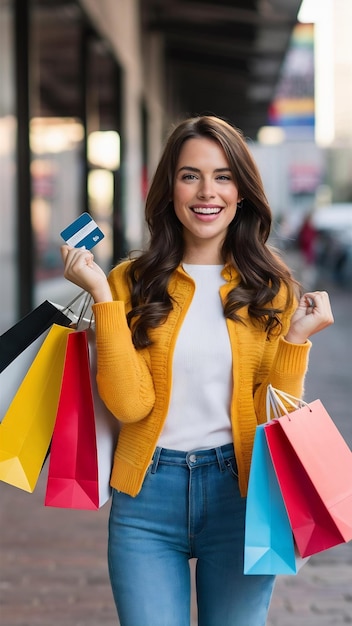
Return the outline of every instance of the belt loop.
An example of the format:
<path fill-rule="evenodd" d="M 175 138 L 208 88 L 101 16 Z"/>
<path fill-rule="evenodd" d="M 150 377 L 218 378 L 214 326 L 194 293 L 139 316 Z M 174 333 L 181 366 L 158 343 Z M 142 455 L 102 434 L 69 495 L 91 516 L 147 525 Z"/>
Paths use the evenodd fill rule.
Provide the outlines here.
<path fill-rule="evenodd" d="M 161 447 L 156 447 L 153 457 L 151 472 L 153 474 L 155 474 L 156 473 L 159 462 L 162 449 Z"/>
<path fill-rule="evenodd" d="M 225 462 L 223 455 L 223 453 L 221 447 L 216 447 L 215 450 L 219 467 L 221 472 L 225 471 L 226 467 Z"/>

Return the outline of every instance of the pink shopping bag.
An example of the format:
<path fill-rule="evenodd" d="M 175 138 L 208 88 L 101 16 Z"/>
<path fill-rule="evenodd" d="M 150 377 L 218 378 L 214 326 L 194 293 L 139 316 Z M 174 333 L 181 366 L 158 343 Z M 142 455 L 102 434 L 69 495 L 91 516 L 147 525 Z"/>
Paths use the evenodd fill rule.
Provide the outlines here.
<path fill-rule="evenodd" d="M 311 555 L 352 539 L 352 452 L 319 399 L 288 413 L 281 401 L 281 407 L 284 414 L 265 425 L 265 432 L 271 456 L 298 549 L 302 557 Z M 284 401 L 291 397 L 278 391 Z"/>

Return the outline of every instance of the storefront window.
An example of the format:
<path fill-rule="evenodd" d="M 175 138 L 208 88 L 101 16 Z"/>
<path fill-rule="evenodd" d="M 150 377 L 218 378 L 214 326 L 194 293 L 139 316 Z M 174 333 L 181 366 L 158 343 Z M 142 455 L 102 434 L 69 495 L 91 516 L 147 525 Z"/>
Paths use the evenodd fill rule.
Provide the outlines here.
<path fill-rule="evenodd" d="M 2 301 L 0 320 L 0 333 L 41 299 L 57 293 L 58 279 L 62 279 L 62 262 L 60 257 L 61 231 L 85 210 L 90 212 L 106 235 L 96 250 L 97 261 L 107 270 L 123 253 L 123 231 L 121 200 L 120 167 L 123 143 L 120 130 L 121 73 L 108 45 L 95 31 L 77 0 L 30 0 L 22 6 L 13 0 L 0 0 L 0 282 Z"/>
<path fill-rule="evenodd" d="M 116 64 L 106 44 L 94 33 L 77 2 L 65 0 L 32 0 L 31 34 L 32 56 L 32 78 L 30 128 L 32 199 L 31 207 L 35 254 L 35 282 L 39 282 L 62 274 L 62 264 L 59 251 L 62 241 L 58 233 L 82 212 L 89 210 L 106 236 L 96 249 L 95 253 L 97 260 L 106 269 L 111 268 L 114 239 L 114 221 L 116 213 L 116 178 L 120 163 L 120 136 L 118 132 L 117 115 L 118 84 L 116 80 Z"/>
<path fill-rule="evenodd" d="M 16 135 L 17 129 L 15 113 L 14 54 L 14 26 L 13 3 L 9 0 L 0 0 L 0 82 L 1 86 L 0 95 L 0 279 L 1 301 L 0 332 L 6 329 L 14 320 L 16 292 L 16 252 L 15 248 L 16 206 L 15 182 L 16 178 Z"/>
<path fill-rule="evenodd" d="M 31 74 L 32 82 L 30 96 L 30 135 L 32 192 L 31 215 L 34 240 L 35 260 L 34 264 L 35 282 L 47 279 L 63 273 L 59 247 L 62 242 L 59 234 L 82 210 L 82 198 L 84 146 L 84 125 L 82 117 L 82 80 L 80 68 L 80 48 L 82 32 L 82 19 L 79 7 L 72 2 L 44 2 L 40 0 L 33 0 L 31 20 L 31 57 L 32 65 Z"/>

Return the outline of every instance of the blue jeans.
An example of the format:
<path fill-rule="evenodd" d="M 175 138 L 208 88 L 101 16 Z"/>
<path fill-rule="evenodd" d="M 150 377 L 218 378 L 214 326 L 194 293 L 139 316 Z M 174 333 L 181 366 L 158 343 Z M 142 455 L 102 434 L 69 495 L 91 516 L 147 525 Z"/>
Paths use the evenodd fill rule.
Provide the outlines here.
<path fill-rule="evenodd" d="M 190 626 L 190 558 L 196 558 L 196 585 L 199 626 L 264 626 L 274 585 L 274 576 L 243 575 L 245 499 L 240 496 L 233 446 L 229 444 L 215 449 L 186 452 L 157 448 L 140 493 L 135 499 L 114 489 L 109 525 L 109 542 L 108 549 L 110 580 L 121 626 Z"/>

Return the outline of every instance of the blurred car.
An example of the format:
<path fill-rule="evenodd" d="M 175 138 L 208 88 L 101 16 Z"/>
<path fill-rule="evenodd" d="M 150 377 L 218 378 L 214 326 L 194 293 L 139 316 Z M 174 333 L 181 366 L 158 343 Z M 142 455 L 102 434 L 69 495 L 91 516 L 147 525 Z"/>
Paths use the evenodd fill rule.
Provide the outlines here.
<path fill-rule="evenodd" d="M 348 228 L 352 228 L 352 203 L 337 203 L 328 205 L 315 210 L 312 216 L 312 222 L 316 229 L 320 231 L 323 230 L 333 230 L 331 231 L 342 230 Z"/>
<path fill-rule="evenodd" d="M 328 270 L 334 282 L 342 286 L 347 286 L 352 287 L 352 203 L 336 203 L 317 209 L 312 216 L 312 222 L 318 234 L 317 239 L 316 250 L 317 264 L 322 268 Z"/>

